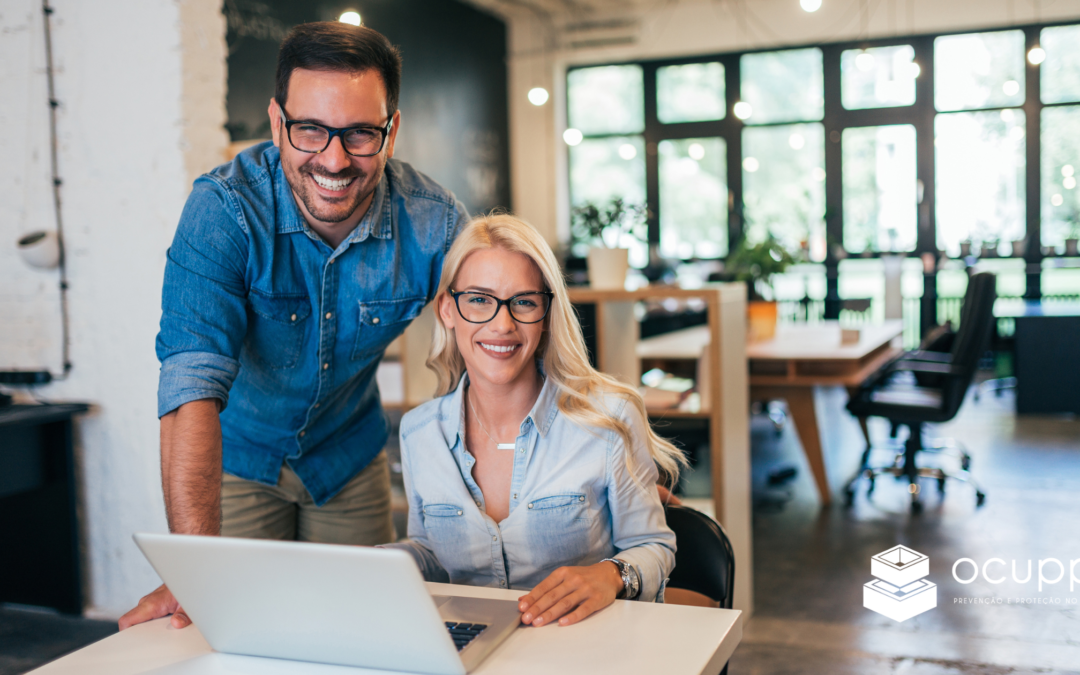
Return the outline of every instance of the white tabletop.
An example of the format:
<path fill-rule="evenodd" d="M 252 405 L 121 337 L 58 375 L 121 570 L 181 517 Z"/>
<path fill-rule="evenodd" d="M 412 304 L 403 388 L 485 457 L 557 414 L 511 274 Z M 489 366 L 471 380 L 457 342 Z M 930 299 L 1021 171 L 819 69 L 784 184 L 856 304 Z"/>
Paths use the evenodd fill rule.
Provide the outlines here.
<path fill-rule="evenodd" d="M 574 626 L 551 625 L 540 628 L 520 628 L 482 662 L 474 674 L 505 673 L 545 675 L 579 673 L 628 673 L 716 675 L 728 660 L 742 637 L 741 611 L 622 601 L 618 602 Z M 32 672 L 39 675 L 133 675 L 157 671 L 164 675 L 183 662 L 199 659 L 197 671 L 206 675 L 225 673 L 259 675 L 319 675 L 393 672 L 238 656 L 215 654 L 194 626 L 179 630 L 173 629 L 167 618 L 134 627 L 100 641 Z M 517 600 L 523 592 L 506 590 L 430 583 L 429 588 L 433 594 Z"/>

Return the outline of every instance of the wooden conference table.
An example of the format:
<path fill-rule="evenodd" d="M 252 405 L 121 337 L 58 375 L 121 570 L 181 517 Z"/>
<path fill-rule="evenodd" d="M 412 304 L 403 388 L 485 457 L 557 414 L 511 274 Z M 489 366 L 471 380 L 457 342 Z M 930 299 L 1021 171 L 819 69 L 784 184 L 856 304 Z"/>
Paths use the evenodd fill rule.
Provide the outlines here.
<path fill-rule="evenodd" d="M 742 637 L 742 615 L 741 611 L 620 601 L 580 623 L 567 627 L 519 628 L 475 669 L 472 674 L 513 673 L 520 675 L 648 673 L 670 675 L 716 675 L 731 656 Z M 212 651 L 195 626 L 172 630 L 167 618 L 130 628 L 33 671 L 37 675 L 133 675 L 145 673 L 167 675 L 177 667 L 207 675 L 343 675 L 398 672 L 219 654 Z M 428 583 L 433 594 L 516 600 L 523 592 L 508 590 Z"/>
<path fill-rule="evenodd" d="M 891 343 L 902 334 L 902 321 L 890 320 L 878 325 L 860 326 L 859 342 L 841 345 L 841 328 L 838 321 L 780 324 L 773 339 L 746 343 L 746 354 L 749 365 L 750 400 L 785 400 L 812 471 L 822 504 L 827 506 L 831 501 L 813 395 L 814 386 L 843 386 L 849 389 L 856 387 L 900 350 Z M 641 340 L 637 352 L 639 357 L 697 359 L 710 339 L 708 326 L 699 326 Z"/>

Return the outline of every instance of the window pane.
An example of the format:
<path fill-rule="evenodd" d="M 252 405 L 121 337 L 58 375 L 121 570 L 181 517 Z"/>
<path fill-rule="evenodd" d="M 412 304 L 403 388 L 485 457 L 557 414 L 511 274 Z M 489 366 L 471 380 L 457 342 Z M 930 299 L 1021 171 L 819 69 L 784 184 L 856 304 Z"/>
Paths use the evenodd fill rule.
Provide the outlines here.
<path fill-rule="evenodd" d="M 645 176 L 644 143 L 640 136 L 584 139 L 579 145 L 570 148 L 570 186 L 572 205 L 576 207 L 590 203 L 600 208 L 608 206 L 613 199 L 620 198 L 628 204 L 645 205 Z M 647 262 L 647 245 L 630 237 L 624 237 L 621 245 L 630 249 L 631 264 L 642 268 Z M 574 247 L 574 255 L 584 256 L 587 249 L 587 245 Z"/>
<path fill-rule="evenodd" d="M 752 115 L 745 120 L 749 124 L 758 124 L 822 119 L 824 110 L 822 53 L 819 48 L 804 49 L 744 55 L 740 60 L 741 82 L 741 100 L 752 105 Z"/>
<path fill-rule="evenodd" d="M 726 179 L 726 142 L 720 138 L 666 140 L 659 143 L 660 215 L 660 255 L 669 258 L 715 258 L 725 256 L 728 251 L 727 231 L 728 215 L 728 203 Z"/>
<path fill-rule="evenodd" d="M 1042 215 L 1041 242 L 1043 246 L 1062 248 L 1067 237 L 1080 237 L 1080 191 L 1076 188 L 1080 175 L 1080 106 L 1046 108 L 1042 112 L 1042 162 L 1041 211 Z"/>
<path fill-rule="evenodd" d="M 844 129 L 842 139 L 844 247 L 853 254 L 865 251 L 912 251 L 916 244 L 917 205 L 916 133 L 913 125 L 891 125 L 885 126 Z"/>
<path fill-rule="evenodd" d="M 844 51 L 841 58 L 842 82 L 842 102 L 845 109 L 862 109 L 912 105 L 916 99 L 916 80 L 918 68 L 914 63 L 914 49 L 908 45 Z"/>
<path fill-rule="evenodd" d="M 1024 112 L 1017 110 L 938 114 L 935 124 L 936 171 L 937 183 L 936 197 L 937 247 L 954 256 L 959 255 L 959 241 L 970 239 L 977 244 L 996 241 L 1005 242 L 1025 237 L 1025 167 Z"/>
<path fill-rule="evenodd" d="M 636 65 L 595 67 L 572 70 L 568 75 L 569 125 L 585 134 L 634 133 L 644 131 L 643 90 L 643 76 L 641 67 Z"/>
<path fill-rule="evenodd" d="M 947 111 L 1021 105 L 1025 99 L 1025 37 L 1021 30 L 939 37 L 935 41 L 935 105 L 938 110 Z"/>
<path fill-rule="evenodd" d="M 825 203 L 824 140 L 823 124 L 812 123 L 757 128 L 748 126 L 743 132 L 743 170 L 746 229 L 752 238 L 760 240 L 769 232 L 793 251 L 804 245 L 808 246 L 811 260 L 822 261 L 825 255 L 824 207 Z"/>
<path fill-rule="evenodd" d="M 1046 52 L 1046 60 L 1040 65 L 1041 91 L 1042 101 L 1047 104 L 1075 101 L 1080 101 L 1080 30 L 1080 25 L 1046 28 L 1041 31 L 1040 44 Z"/>
<path fill-rule="evenodd" d="M 657 108 L 659 122 L 666 123 L 718 120 L 724 118 L 726 110 L 725 70 L 723 64 L 715 62 L 664 67 L 657 69 Z"/>

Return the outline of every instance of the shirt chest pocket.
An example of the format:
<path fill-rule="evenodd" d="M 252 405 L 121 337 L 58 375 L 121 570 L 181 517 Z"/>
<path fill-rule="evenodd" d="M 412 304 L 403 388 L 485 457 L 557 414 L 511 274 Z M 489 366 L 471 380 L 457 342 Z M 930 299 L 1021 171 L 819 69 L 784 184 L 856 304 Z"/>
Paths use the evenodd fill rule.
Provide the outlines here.
<path fill-rule="evenodd" d="M 306 328 L 311 311 L 311 306 L 307 296 L 267 296 L 254 291 L 249 295 L 247 311 L 248 324 L 244 344 L 245 350 L 251 359 L 272 370 L 292 368 L 296 366 L 301 355 Z"/>
<path fill-rule="evenodd" d="M 425 532 L 438 557 L 443 564 L 453 566 L 452 561 L 460 561 L 468 545 L 467 524 L 462 507 L 457 505 L 445 504 L 425 504 L 422 509 Z"/>
<path fill-rule="evenodd" d="M 537 555 L 545 559 L 547 564 L 562 565 L 573 564 L 590 552 L 592 519 L 586 494 L 580 493 L 567 493 L 533 499 L 525 504 L 529 540 L 533 545 Z"/>
<path fill-rule="evenodd" d="M 357 333 L 351 359 L 357 359 L 381 355 L 390 342 L 402 333 L 412 320 L 418 316 L 427 302 L 422 296 L 398 300 L 363 302 L 358 303 L 358 314 Z"/>

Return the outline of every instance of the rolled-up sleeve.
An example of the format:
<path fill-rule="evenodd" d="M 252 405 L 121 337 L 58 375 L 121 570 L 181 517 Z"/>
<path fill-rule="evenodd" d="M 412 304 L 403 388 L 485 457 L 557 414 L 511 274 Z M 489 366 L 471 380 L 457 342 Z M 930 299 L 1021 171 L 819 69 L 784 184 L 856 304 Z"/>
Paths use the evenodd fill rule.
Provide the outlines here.
<path fill-rule="evenodd" d="M 161 365 L 158 395 L 158 416 L 162 416 L 191 401 L 209 398 L 219 399 L 223 408 L 227 404 L 229 391 L 239 371 L 239 354 L 247 327 L 246 304 L 247 291 L 246 272 L 249 247 L 246 231 L 236 217 L 224 187 L 208 177 L 198 179 L 185 207 L 167 257 L 162 295 L 162 316 L 155 349 Z"/>
<path fill-rule="evenodd" d="M 640 601 L 656 601 L 675 564 L 676 537 L 666 523 L 663 507 L 656 489 L 659 473 L 646 445 L 646 422 L 634 406 L 624 402 L 619 416 L 629 427 L 634 446 L 627 449 L 620 435 L 615 434 L 608 457 L 608 495 L 613 524 L 612 540 L 617 552 L 616 556 L 635 567 L 641 579 Z M 627 464 L 628 453 L 633 467 L 633 475 Z"/>
<path fill-rule="evenodd" d="M 441 564 L 428 543 L 422 516 L 423 502 L 414 489 L 409 459 L 412 454 L 406 450 L 407 437 L 403 433 L 400 442 L 402 461 L 402 470 L 405 492 L 407 497 L 409 510 L 407 528 L 408 540 L 380 546 L 383 548 L 392 548 L 406 551 L 413 557 L 425 581 L 449 583 L 450 579 L 447 571 Z"/>

